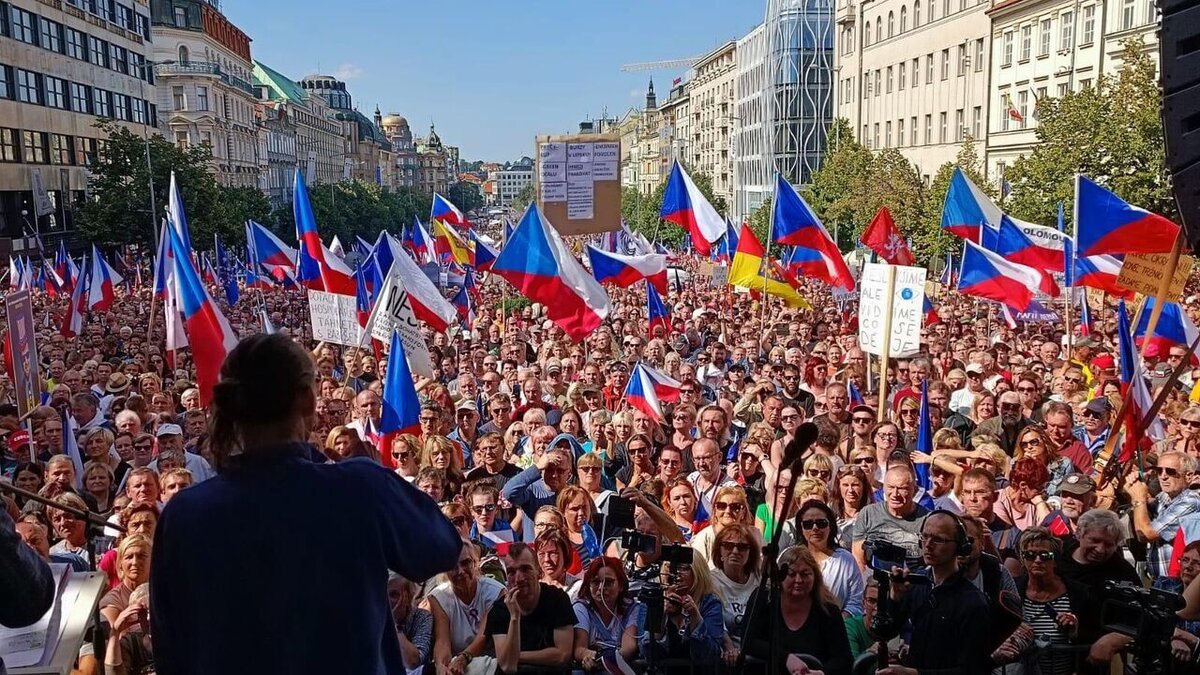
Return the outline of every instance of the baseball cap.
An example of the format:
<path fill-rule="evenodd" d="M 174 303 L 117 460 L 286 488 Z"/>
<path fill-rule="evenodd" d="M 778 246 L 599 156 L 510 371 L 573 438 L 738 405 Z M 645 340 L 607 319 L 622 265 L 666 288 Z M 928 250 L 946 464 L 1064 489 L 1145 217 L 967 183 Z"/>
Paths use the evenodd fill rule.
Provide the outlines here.
<path fill-rule="evenodd" d="M 1083 495 L 1095 490 L 1096 486 L 1095 482 L 1087 475 L 1080 473 L 1072 473 L 1065 476 L 1060 486 L 1060 492 L 1063 492 L 1075 495 Z"/>
<path fill-rule="evenodd" d="M 469 399 L 464 399 L 457 404 L 456 409 L 458 411 L 464 411 L 479 412 L 475 402 Z"/>
<path fill-rule="evenodd" d="M 1107 398 L 1101 397 L 1097 397 L 1089 401 L 1085 406 L 1085 410 L 1095 413 L 1105 413 L 1109 412 L 1111 406 Z"/>
<path fill-rule="evenodd" d="M 1091 364 L 1092 368 L 1103 370 L 1115 368 L 1115 360 L 1111 354 L 1102 354 L 1092 359 Z"/>
<path fill-rule="evenodd" d="M 171 423 L 160 424 L 156 433 L 156 437 L 160 437 L 172 435 L 182 435 L 183 431 L 179 425 Z"/>
<path fill-rule="evenodd" d="M 978 363 L 969 363 L 965 369 L 965 373 L 971 374 L 971 373 L 983 375 L 984 369 L 982 365 Z"/>
<path fill-rule="evenodd" d="M 560 360 L 555 359 L 551 359 L 546 362 L 545 369 L 547 373 L 552 372 L 561 372 L 562 368 Z"/>
<path fill-rule="evenodd" d="M 15 451 L 28 446 L 30 443 L 30 436 L 28 432 L 24 430 L 17 430 L 8 435 L 8 445 L 11 451 Z"/>

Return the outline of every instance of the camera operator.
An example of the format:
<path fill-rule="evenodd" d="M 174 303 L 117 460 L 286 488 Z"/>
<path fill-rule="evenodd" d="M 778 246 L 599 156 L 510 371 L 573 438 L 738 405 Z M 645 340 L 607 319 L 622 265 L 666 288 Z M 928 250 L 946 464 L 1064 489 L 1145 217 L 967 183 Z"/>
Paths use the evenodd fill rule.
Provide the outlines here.
<path fill-rule="evenodd" d="M 643 645 L 643 651 L 653 650 L 657 658 L 674 658 L 691 659 L 693 672 L 715 672 L 721 657 L 724 629 L 722 605 L 715 592 L 707 564 L 702 558 L 694 563 L 669 562 L 664 564 L 662 577 L 665 619 L 660 633 L 649 626 L 643 635 L 650 643 Z"/>
<path fill-rule="evenodd" d="M 607 556 L 625 560 L 625 571 L 630 583 L 630 591 L 635 593 L 647 582 L 658 582 L 661 570 L 661 554 L 662 540 L 675 544 L 685 544 L 683 535 L 670 516 L 663 509 L 652 502 L 649 496 L 635 488 L 625 488 L 620 496 L 634 503 L 634 529 L 632 534 L 642 535 L 641 546 L 628 547 L 623 542 L 629 535 L 611 540 L 606 549 Z"/>
<path fill-rule="evenodd" d="M 880 638 L 889 639 L 897 634 L 906 620 L 911 622 L 912 628 L 905 665 L 890 666 L 880 671 L 880 675 L 926 675 L 930 673 L 971 675 L 991 672 L 988 644 L 991 636 L 991 618 L 986 597 L 963 574 L 959 566 L 959 556 L 969 553 L 972 544 L 958 516 L 946 511 L 935 511 L 925 518 L 920 533 L 922 560 L 928 566 L 930 577 L 919 584 L 910 583 L 910 572 L 904 567 L 893 567 L 890 594 L 892 603 L 891 616 L 881 621 L 877 629 Z"/>
<path fill-rule="evenodd" d="M 922 519 L 930 512 L 915 502 L 916 488 L 916 478 L 910 466 L 893 466 L 885 473 L 883 483 L 883 501 L 871 504 L 862 509 L 856 518 L 853 545 L 854 556 L 864 570 L 868 568 L 872 553 L 868 550 L 871 542 L 885 541 L 903 548 L 907 561 L 914 562 L 920 557 L 921 547 L 918 540 Z"/>

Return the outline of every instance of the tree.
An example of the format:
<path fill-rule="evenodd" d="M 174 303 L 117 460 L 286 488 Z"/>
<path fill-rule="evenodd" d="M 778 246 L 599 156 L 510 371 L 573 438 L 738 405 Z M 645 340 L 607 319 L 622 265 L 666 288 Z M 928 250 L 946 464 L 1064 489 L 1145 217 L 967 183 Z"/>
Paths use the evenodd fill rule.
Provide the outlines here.
<path fill-rule="evenodd" d="M 1005 174 L 1013 193 L 1005 203 L 1007 210 L 1019 218 L 1048 225 L 1055 223 L 1058 203 L 1063 202 L 1065 212 L 1070 213 L 1073 205 L 1075 173 L 1083 174 L 1106 186 L 1131 203 L 1174 219 L 1178 216 L 1172 195 L 1169 174 L 1166 167 L 1162 124 L 1160 115 L 1161 99 L 1153 63 L 1140 38 L 1124 41 L 1120 58 L 1123 64 L 1115 76 L 1103 75 L 1096 87 L 1084 88 L 1060 98 L 1040 101 L 1035 109 L 1038 119 L 1037 142 L 1029 155 L 1019 158 Z"/>
<path fill-rule="evenodd" d="M 522 187 L 515 196 L 510 205 L 513 210 L 517 212 L 523 213 L 531 202 L 533 202 L 536 196 L 536 192 L 534 184 L 532 182 Z"/>
<path fill-rule="evenodd" d="M 355 180 L 329 184 L 311 185 L 308 191 L 314 215 L 322 238 L 327 241 L 336 235 L 345 243 L 352 242 L 357 236 L 373 242 L 381 230 L 399 234 L 402 227 L 413 222 L 414 217 L 427 218 L 431 208 L 432 197 L 407 187 L 394 191 L 364 181 Z M 295 225 L 291 204 L 275 211 L 276 231 L 285 241 L 294 241 Z"/>
<path fill-rule="evenodd" d="M 827 150 L 820 169 L 813 174 L 812 184 L 804 191 L 805 199 L 828 227 L 833 228 L 836 223 L 851 225 L 861 220 L 860 207 L 861 191 L 867 181 L 873 158 L 872 153 L 856 140 L 848 123 L 844 118 L 839 118 L 830 129 Z"/>
<path fill-rule="evenodd" d="M 636 188 L 623 187 L 621 207 L 623 217 L 631 229 L 641 233 L 650 240 L 662 242 L 675 249 L 682 247 L 685 239 L 686 232 L 674 223 L 660 222 L 661 208 L 667 183 L 664 178 L 650 195 L 641 194 Z M 693 182 L 718 213 L 724 213 L 727 206 L 723 198 L 714 198 L 711 177 L 700 172 L 690 172 Z"/>
<path fill-rule="evenodd" d="M 480 185 L 464 181 L 458 181 L 449 187 L 447 197 L 464 212 L 474 211 L 484 206 L 484 201 Z"/>
<path fill-rule="evenodd" d="M 954 161 L 942 165 L 932 180 L 927 192 L 919 225 L 911 235 L 914 254 L 918 260 L 929 261 L 942 256 L 947 252 L 955 252 L 962 248 L 962 240 L 941 228 L 942 212 L 949 187 L 955 168 L 961 168 L 966 176 L 990 197 L 994 197 L 994 189 L 984 176 L 982 162 L 976 149 L 974 140 L 969 134 L 965 139 Z"/>
<path fill-rule="evenodd" d="M 214 229 L 225 244 L 245 244 L 244 223 L 248 220 L 253 220 L 262 224 L 272 223 L 272 210 L 270 201 L 265 194 L 256 188 L 241 186 L 219 188 L 220 194 L 218 214 Z M 194 240 L 194 244 L 200 248 L 207 248 L 207 242 Z"/>
<path fill-rule="evenodd" d="M 167 205 L 171 173 L 175 174 L 185 206 L 191 238 L 199 247 L 206 248 L 201 242 L 211 242 L 213 233 L 227 234 L 225 220 L 226 210 L 220 203 L 220 189 L 209 169 L 211 150 L 207 145 L 182 148 L 155 134 L 146 140 L 129 129 L 110 120 L 101 120 L 94 125 L 108 137 L 90 171 L 91 196 L 78 211 L 78 225 L 82 237 L 98 244 L 114 245 L 138 242 L 153 243 Z M 150 212 L 150 181 L 153 185 L 155 213 Z M 149 147 L 151 167 L 147 168 L 147 143 Z"/>

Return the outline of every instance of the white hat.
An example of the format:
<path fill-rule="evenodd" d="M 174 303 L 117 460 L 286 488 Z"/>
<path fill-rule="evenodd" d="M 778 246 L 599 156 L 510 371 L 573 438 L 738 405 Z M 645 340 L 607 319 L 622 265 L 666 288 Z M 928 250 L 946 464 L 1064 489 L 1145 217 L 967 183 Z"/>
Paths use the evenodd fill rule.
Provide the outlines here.
<path fill-rule="evenodd" d="M 156 437 L 160 437 L 172 435 L 183 435 L 182 429 L 179 425 L 172 423 L 164 423 L 159 426 L 156 433 Z"/>

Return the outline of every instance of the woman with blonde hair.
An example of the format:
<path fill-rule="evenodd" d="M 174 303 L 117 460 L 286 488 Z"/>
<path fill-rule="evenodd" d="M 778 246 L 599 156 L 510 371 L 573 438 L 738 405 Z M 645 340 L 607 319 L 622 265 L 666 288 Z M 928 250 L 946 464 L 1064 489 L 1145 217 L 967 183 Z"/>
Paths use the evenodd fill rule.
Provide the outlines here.
<path fill-rule="evenodd" d="M 112 501 L 116 485 L 114 474 L 107 464 L 101 460 L 92 460 L 85 463 L 82 480 L 83 491 L 94 498 L 97 504 L 96 513 L 103 515 L 109 514 L 112 509 Z"/>
<path fill-rule="evenodd" d="M 420 471 L 424 453 L 423 447 L 420 441 L 414 434 L 400 434 L 393 438 L 391 446 L 388 450 L 392 462 L 395 466 L 395 472 L 403 478 L 411 482 L 416 479 Z"/>
<path fill-rule="evenodd" d="M 325 438 L 324 453 L 331 461 L 336 462 L 350 457 L 351 447 L 358 438 L 354 430 L 345 426 L 334 426 Z"/>
<path fill-rule="evenodd" d="M 746 493 L 740 485 L 726 485 L 718 488 L 713 498 L 713 511 L 709 525 L 693 536 L 690 545 L 698 556 L 703 557 L 708 563 L 710 568 L 714 565 L 713 546 L 716 538 L 724 528 L 738 524 L 752 526 L 753 522 Z M 756 541 L 761 547 L 763 540 L 760 533 Z"/>
<path fill-rule="evenodd" d="M 421 467 L 428 466 L 439 469 L 445 472 L 447 481 L 447 496 L 458 495 L 464 481 L 462 466 L 463 460 L 461 451 L 455 443 L 445 436 L 431 435 L 425 438 L 422 449 Z"/>
<path fill-rule="evenodd" d="M 818 480 L 827 485 L 831 484 L 835 469 L 833 460 L 830 455 L 813 454 L 804 461 L 803 468 L 803 477 Z"/>
<path fill-rule="evenodd" d="M 654 650 L 657 658 L 689 658 L 696 664 L 711 664 L 710 672 L 715 670 L 716 660 L 720 657 L 725 633 L 722 604 L 716 593 L 707 564 L 697 560 L 694 564 L 663 563 L 661 580 L 664 586 L 664 634 L 648 634 L 650 642 L 648 648 Z"/>
<path fill-rule="evenodd" d="M 100 601 L 99 610 L 102 616 L 110 626 L 114 625 L 118 615 L 128 606 L 131 593 L 139 586 L 149 580 L 151 566 L 152 540 L 143 534 L 130 534 L 124 537 L 117 549 L 116 558 L 117 575 L 120 580 Z"/>

